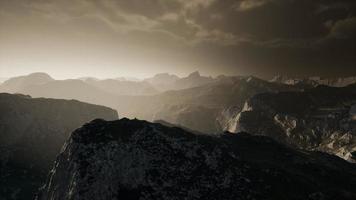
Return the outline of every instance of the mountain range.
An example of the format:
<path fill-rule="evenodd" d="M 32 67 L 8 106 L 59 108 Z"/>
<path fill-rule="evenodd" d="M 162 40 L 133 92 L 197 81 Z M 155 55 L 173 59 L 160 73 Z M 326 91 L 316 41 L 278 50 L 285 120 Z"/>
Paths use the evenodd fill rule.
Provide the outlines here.
<path fill-rule="evenodd" d="M 92 77 L 84 77 L 76 79 L 56 80 L 47 74 L 42 72 L 34 73 L 28 75 L 15 77 L 9 79 L 3 82 L 0 86 L 0 92 L 17 93 L 29 92 L 44 89 L 48 83 L 49 84 L 54 81 L 58 84 L 62 82 L 74 81 L 83 82 L 91 86 L 115 95 L 152 95 L 164 91 L 185 89 L 199 86 L 215 81 L 212 77 L 201 76 L 199 72 L 195 71 L 186 77 L 180 78 L 177 76 L 166 73 L 158 74 L 150 78 L 142 80 L 131 78 L 124 78 L 124 77 L 108 79 L 99 79 Z"/>
<path fill-rule="evenodd" d="M 40 97 L 64 99 L 74 99 L 89 103 L 107 106 L 115 109 L 123 116 L 131 118 L 138 118 L 151 121 L 158 120 L 164 120 L 168 122 L 181 125 L 196 130 L 211 133 L 222 132 L 226 120 L 224 111 L 228 108 L 233 107 L 240 109 L 247 99 L 255 94 L 263 92 L 271 92 L 291 90 L 299 90 L 299 88 L 294 86 L 277 83 L 273 83 L 253 77 L 233 77 L 221 76 L 214 78 L 201 76 L 199 72 L 195 72 L 184 78 L 179 78 L 175 75 L 163 74 L 159 74 L 153 77 L 139 82 L 135 81 L 120 81 L 113 79 L 101 80 L 93 78 L 62 80 L 55 80 L 42 73 L 37 73 L 26 76 L 13 78 L 0 85 L 0 92 L 22 93 L 34 97 Z M 203 115 L 205 120 L 199 121 Z"/>
<path fill-rule="evenodd" d="M 165 73 L 142 80 L 116 78 L 103 80 L 91 77 L 63 80 L 56 80 L 43 72 L 8 79 L 0 87 L 0 99 L 0 199 L 10 200 L 21 199 L 53 200 L 106 199 L 300 199 L 320 200 L 331 199 L 355 199 L 356 173 L 355 169 L 356 153 L 356 84 L 344 85 L 353 81 L 322 82 L 306 81 L 292 83 L 276 79 L 268 81 L 251 76 L 229 76 L 207 77 L 195 72 L 184 78 Z M 118 120 L 118 113 L 123 117 L 131 118 Z"/>

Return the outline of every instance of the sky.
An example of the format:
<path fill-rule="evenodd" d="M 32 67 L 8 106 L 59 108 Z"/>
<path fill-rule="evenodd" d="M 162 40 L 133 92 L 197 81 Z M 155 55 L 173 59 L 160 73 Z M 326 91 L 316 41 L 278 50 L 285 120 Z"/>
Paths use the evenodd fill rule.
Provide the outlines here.
<path fill-rule="evenodd" d="M 275 75 L 304 76 L 347 76 L 356 75 L 356 0 L 350 0 L 99 0 L 0 0 L 0 77 L 8 77 L 41 71 L 46 72 L 56 78 L 69 78 L 87 76 L 93 76 L 101 78 L 109 77 L 128 76 L 143 78 L 158 73 L 168 72 L 183 76 L 197 70 L 204 75 L 253 75 L 261 77 L 271 77 Z"/>

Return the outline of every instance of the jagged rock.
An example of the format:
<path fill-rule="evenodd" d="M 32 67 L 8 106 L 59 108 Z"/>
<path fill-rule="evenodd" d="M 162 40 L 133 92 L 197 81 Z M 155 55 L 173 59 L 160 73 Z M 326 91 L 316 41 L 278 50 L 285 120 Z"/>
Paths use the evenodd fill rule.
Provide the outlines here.
<path fill-rule="evenodd" d="M 334 154 L 350 161 L 355 161 L 352 157 L 350 153 L 356 150 L 356 125 L 355 116 L 356 94 L 356 85 L 349 85 L 351 86 L 340 88 L 334 88 L 325 86 L 321 86 L 302 92 L 283 92 L 271 94 L 260 94 L 253 97 L 246 102 L 246 108 L 234 118 L 235 125 L 229 129 L 235 132 L 244 131 L 272 137 L 281 142 L 299 148 L 311 150 L 319 150 Z"/>
<path fill-rule="evenodd" d="M 174 199 L 208 199 L 273 200 L 292 199 L 297 200 L 314 199 L 322 200 L 341 199 L 356 199 L 356 166 L 334 156 L 316 152 L 296 151 L 265 137 L 227 133 L 219 137 L 193 134 L 179 128 L 172 128 L 137 120 L 120 119 L 122 120 L 107 122 L 103 120 L 95 120 L 76 130 L 66 143 L 37 199 L 42 200 L 73 200 L 90 199 L 94 200 L 129 199 L 163 199 L 167 200 Z"/>

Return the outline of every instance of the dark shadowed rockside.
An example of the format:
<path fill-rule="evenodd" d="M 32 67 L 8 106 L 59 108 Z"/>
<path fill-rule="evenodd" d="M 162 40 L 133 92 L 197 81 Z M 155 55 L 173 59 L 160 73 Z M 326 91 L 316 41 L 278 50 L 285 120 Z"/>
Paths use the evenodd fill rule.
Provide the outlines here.
<path fill-rule="evenodd" d="M 39 98 L 32 98 L 28 96 L 18 94 L 14 95 L 4 93 L 0 93 L 0 199 L 9 200 L 13 199 L 20 200 L 25 200 L 32 199 L 40 186 L 45 182 L 46 176 L 61 148 L 72 131 L 81 126 L 85 123 L 96 118 L 102 118 L 108 120 L 113 120 L 118 119 L 118 115 L 115 110 L 105 107 L 84 103 L 74 100 L 63 100 Z"/>

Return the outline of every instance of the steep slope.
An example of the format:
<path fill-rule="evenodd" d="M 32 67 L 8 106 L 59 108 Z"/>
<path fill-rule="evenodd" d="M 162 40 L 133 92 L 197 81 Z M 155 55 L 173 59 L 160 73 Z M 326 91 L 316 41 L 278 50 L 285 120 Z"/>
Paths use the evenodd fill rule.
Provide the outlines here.
<path fill-rule="evenodd" d="M 54 80 L 48 74 L 42 73 L 33 73 L 26 76 L 22 76 L 11 78 L 7 80 L 3 83 L 0 86 L 0 92 L 16 93 L 25 88 L 32 85 L 40 85 Z"/>
<path fill-rule="evenodd" d="M 31 199 L 39 186 L 45 179 L 47 173 L 65 141 L 74 129 L 95 118 L 101 118 L 109 120 L 117 119 L 117 115 L 116 111 L 105 107 L 87 104 L 72 100 L 73 101 L 49 99 L 34 99 L 28 96 L 20 95 L 14 95 L 2 93 L 0 96 L 0 199 Z"/>
<path fill-rule="evenodd" d="M 228 133 L 219 137 L 196 135 L 179 128 L 172 128 L 137 120 L 122 119 L 117 121 L 108 122 L 101 120 L 95 120 L 75 131 L 67 142 L 47 180 L 46 184 L 41 190 L 38 200 L 69 200 L 90 199 L 94 200 L 125 199 L 156 199 L 188 199 L 228 199 L 283 200 L 287 199 L 300 200 L 327 200 L 338 199 L 343 200 L 356 198 L 356 166 L 346 162 L 336 157 L 325 154 L 314 152 L 296 151 L 279 144 L 268 138 L 252 136 L 245 134 L 234 135 Z"/>
<path fill-rule="evenodd" d="M 313 89 L 307 90 L 304 92 L 283 92 L 275 94 L 263 94 L 257 95 L 248 100 L 243 111 L 234 119 L 235 123 L 228 129 L 235 132 L 242 131 L 247 131 L 252 133 L 270 136 L 284 143 L 300 148 L 312 150 L 319 150 L 334 154 L 351 161 L 356 161 L 353 152 L 356 152 L 356 85 L 349 85 L 351 86 L 340 88 L 335 88 L 324 86 L 319 86 Z"/>

